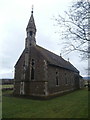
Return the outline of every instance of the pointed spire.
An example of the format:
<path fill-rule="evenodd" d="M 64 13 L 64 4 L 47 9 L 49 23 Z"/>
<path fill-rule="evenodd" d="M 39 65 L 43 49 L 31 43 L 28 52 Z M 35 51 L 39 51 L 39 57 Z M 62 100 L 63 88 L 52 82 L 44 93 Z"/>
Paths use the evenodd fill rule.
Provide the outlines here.
<path fill-rule="evenodd" d="M 30 28 L 30 29 L 34 29 L 36 33 L 36 27 L 33 15 L 33 6 L 32 4 L 31 16 L 28 23 L 26 30 Z"/>
<path fill-rule="evenodd" d="M 36 43 L 36 38 L 35 40 L 36 32 L 36 27 L 33 15 L 33 7 L 32 5 L 31 15 L 26 29 L 27 35 L 27 41 L 28 41 L 30 42 L 26 42 L 26 46 L 30 46 L 29 45 L 31 46 L 34 45 L 35 47 Z"/>

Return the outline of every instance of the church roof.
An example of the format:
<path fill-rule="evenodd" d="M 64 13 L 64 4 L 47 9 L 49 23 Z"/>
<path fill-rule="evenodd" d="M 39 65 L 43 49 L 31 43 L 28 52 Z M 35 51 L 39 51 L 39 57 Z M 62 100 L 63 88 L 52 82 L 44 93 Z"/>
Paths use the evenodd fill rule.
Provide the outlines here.
<path fill-rule="evenodd" d="M 70 62 L 63 59 L 62 57 L 55 54 L 37 45 L 36 48 L 46 59 L 48 62 L 48 64 L 59 67 L 67 69 L 75 72 L 79 72 Z"/>
<path fill-rule="evenodd" d="M 55 54 L 37 45 L 32 48 L 35 49 L 41 54 L 42 54 L 42 55 L 48 63 L 50 65 L 63 68 L 69 70 L 73 71 L 74 72 L 79 72 L 70 62 L 63 59 L 62 57 Z M 26 49 L 24 49 L 24 50 L 17 62 L 15 66 L 17 66 L 17 65 L 21 58 L 22 59 L 24 60 L 23 56 L 24 58 L 25 54 Z"/>

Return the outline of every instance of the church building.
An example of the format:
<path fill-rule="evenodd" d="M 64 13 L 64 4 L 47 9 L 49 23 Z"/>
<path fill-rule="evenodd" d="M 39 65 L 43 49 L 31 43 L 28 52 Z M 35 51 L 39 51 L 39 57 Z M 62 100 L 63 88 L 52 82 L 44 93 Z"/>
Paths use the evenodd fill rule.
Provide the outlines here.
<path fill-rule="evenodd" d="M 33 9 L 31 12 L 31 16 L 28 23 L 26 30 L 27 34 L 25 41 L 25 48 L 22 53 L 15 66 L 15 70 L 14 85 L 14 95 L 19 95 L 34 96 L 45 97 L 58 95 L 64 93 L 75 90 L 80 88 L 79 77 L 79 72 L 70 62 L 63 59 L 62 57 L 55 54 L 40 46 L 36 44 L 36 40 L 35 35 L 36 37 L 36 31 L 37 31 L 33 15 Z"/>

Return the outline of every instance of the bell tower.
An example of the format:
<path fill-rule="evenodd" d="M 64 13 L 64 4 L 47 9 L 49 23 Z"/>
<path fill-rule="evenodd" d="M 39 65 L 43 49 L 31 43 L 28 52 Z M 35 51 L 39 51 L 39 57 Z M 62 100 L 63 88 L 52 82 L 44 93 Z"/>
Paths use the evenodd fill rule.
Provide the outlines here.
<path fill-rule="evenodd" d="M 25 48 L 25 68 L 26 70 L 29 65 L 29 64 L 30 60 L 29 62 L 30 58 L 31 48 L 32 46 L 36 46 L 36 41 L 35 37 L 36 33 L 36 27 L 33 15 L 33 6 L 32 8 L 31 15 L 26 29 L 27 37 L 26 35 Z"/>
<path fill-rule="evenodd" d="M 25 48 L 28 48 L 28 50 L 30 46 L 36 46 L 36 41 L 35 37 L 36 33 L 36 27 L 33 15 L 33 8 L 32 6 L 31 17 L 30 18 L 26 29 L 27 35 L 26 39 Z"/>

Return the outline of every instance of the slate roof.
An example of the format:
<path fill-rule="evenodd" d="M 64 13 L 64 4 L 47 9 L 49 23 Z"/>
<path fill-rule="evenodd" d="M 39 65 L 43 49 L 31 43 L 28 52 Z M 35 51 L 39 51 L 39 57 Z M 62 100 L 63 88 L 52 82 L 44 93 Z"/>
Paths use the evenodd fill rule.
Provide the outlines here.
<path fill-rule="evenodd" d="M 71 63 L 63 59 L 62 57 L 55 54 L 37 45 L 36 48 L 46 59 L 50 65 L 61 67 L 75 72 L 79 72 Z"/>
<path fill-rule="evenodd" d="M 69 62 L 63 59 L 62 57 L 55 54 L 54 53 L 47 50 L 37 45 L 35 45 L 37 46 L 33 48 L 39 51 L 39 54 L 40 52 L 47 61 L 49 65 L 51 65 L 63 68 L 69 70 L 73 71 L 74 72 L 78 72 L 76 73 L 80 72 Z M 17 65 L 21 58 L 22 60 L 22 57 L 24 57 L 26 50 L 25 48 L 24 51 L 22 53 L 15 66 Z"/>

